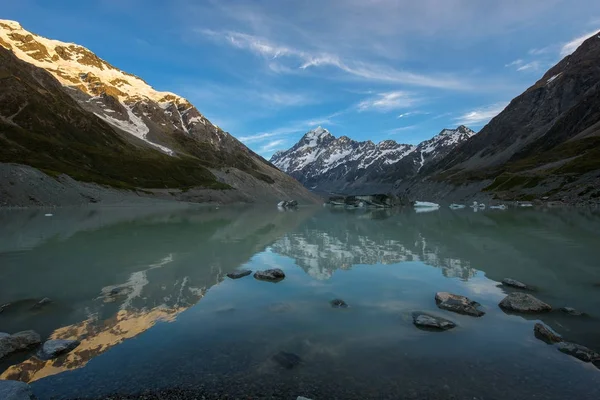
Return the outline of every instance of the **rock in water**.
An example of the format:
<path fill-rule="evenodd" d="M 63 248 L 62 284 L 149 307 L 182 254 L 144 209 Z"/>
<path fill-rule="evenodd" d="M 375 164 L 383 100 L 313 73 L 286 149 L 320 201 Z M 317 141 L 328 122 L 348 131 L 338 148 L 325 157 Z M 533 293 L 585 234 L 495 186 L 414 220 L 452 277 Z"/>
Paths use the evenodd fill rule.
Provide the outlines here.
<path fill-rule="evenodd" d="M 238 279 L 249 275 L 253 272 L 250 270 L 237 270 L 239 271 L 234 271 L 227 274 L 228 277 L 232 279 Z"/>
<path fill-rule="evenodd" d="M 40 335 L 34 331 L 24 331 L 16 333 L 12 335 L 5 333 L 0 333 L 0 359 L 16 351 L 23 350 L 36 345 L 40 343 L 41 341 Z"/>
<path fill-rule="evenodd" d="M 587 362 L 597 362 L 600 358 L 600 354 L 584 346 L 573 343 L 567 342 L 563 342 L 558 345 L 559 351 L 577 358 L 582 361 Z"/>
<path fill-rule="evenodd" d="M 533 313 L 548 312 L 552 310 L 552 307 L 531 295 L 526 293 L 514 292 L 506 296 L 499 304 L 500 308 L 506 311 L 510 311 L 526 313 Z"/>
<path fill-rule="evenodd" d="M 298 396 L 296 400 L 312 400 L 312 399 L 301 396 Z"/>
<path fill-rule="evenodd" d="M 23 382 L 11 380 L 0 380 L 0 399 L 5 400 L 35 400 L 36 398 L 33 393 L 29 385 Z"/>
<path fill-rule="evenodd" d="M 438 330 L 448 330 L 453 328 L 457 325 L 451 321 L 438 317 L 422 313 L 413 313 L 413 323 L 418 327 L 427 329 Z"/>
<path fill-rule="evenodd" d="M 438 292 L 434 297 L 439 308 L 458 313 L 478 317 L 482 316 L 486 313 L 476 308 L 481 305 L 480 304 L 464 296 L 453 294 L 446 292 Z"/>
<path fill-rule="evenodd" d="M 55 358 L 61 355 L 69 352 L 79 346 L 80 342 L 76 340 L 66 340 L 60 339 L 58 340 L 49 340 L 44 343 L 41 350 L 38 353 L 38 357 L 43 360 L 47 360 Z"/>
<path fill-rule="evenodd" d="M 32 308 L 33 309 L 38 309 L 44 307 L 44 306 L 49 304 L 53 302 L 52 301 L 50 298 L 46 297 L 45 297 L 34 305 Z"/>
<path fill-rule="evenodd" d="M 560 310 L 563 312 L 573 316 L 586 316 L 587 314 L 576 310 L 576 309 L 569 307 L 562 307 Z"/>
<path fill-rule="evenodd" d="M 255 279 L 276 282 L 283 280 L 285 276 L 284 272 L 281 269 L 277 268 L 275 269 L 270 269 L 262 271 L 257 271 L 254 275 Z"/>
<path fill-rule="evenodd" d="M 541 323 L 536 323 L 534 326 L 534 333 L 537 338 L 549 344 L 552 344 L 562 342 L 563 340 L 562 336 L 557 333 L 545 324 Z"/>
<path fill-rule="evenodd" d="M 344 300 L 340 299 L 335 299 L 330 302 L 330 303 L 333 308 L 348 308 L 348 305 Z"/>
<path fill-rule="evenodd" d="M 290 200 L 288 201 L 281 201 L 278 203 L 278 207 L 280 208 L 284 208 L 288 209 L 295 208 L 298 206 L 298 202 L 295 200 Z"/>
<path fill-rule="evenodd" d="M 524 290 L 534 290 L 534 288 L 528 285 L 516 280 L 508 278 L 506 278 L 502 280 L 502 285 L 512 287 Z"/>
<path fill-rule="evenodd" d="M 281 351 L 273 356 L 273 360 L 283 367 L 287 369 L 291 369 L 297 366 L 301 363 L 301 359 L 298 355 Z"/>

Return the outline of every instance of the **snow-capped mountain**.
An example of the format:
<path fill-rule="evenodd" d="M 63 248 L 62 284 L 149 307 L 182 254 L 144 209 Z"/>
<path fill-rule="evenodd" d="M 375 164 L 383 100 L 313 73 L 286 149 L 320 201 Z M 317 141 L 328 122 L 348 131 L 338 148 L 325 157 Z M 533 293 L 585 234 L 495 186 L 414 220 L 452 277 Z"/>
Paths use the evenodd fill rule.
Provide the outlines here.
<path fill-rule="evenodd" d="M 65 173 L 77 179 L 114 185 L 140 188 L 191 187 L 234 188 L 237 196 L 253 202 L 261 193 L 274 198 L 316 199 L 294 180 L 275 168 L 228 133 L 212 123 L 184 98 L 173 93 L 157 91 L 143 80 L 108 63 L 83 46 L 45 38 L 25 30 L 18 22 L 0 19 L 0 162 L 24 164 L 55 173 Z M 24 129 L 30 136 L 14 130 Z"/>
<path fill-rule="evenodd" d="M 412 176 L 418 173 L 423 166 L 446 155 L 451 150 L 473 136 L 475 132 L 464 126 L 460 126 L 456 129 L 444 129 L 436 136 L 417 145 L 401 144 L 391 140 L 386 140 L 376 144 L 371 141 L 357 142 L 345 136 L 336 138 L 326 129 L 319 127 L 306 133 L 297 144 L 287 151 L 280 151 L 274 154 L 270 161 L 279 168 L 297 179 L 311 190 L 326 192 L 360 193 L 390 189 L 396 180 Z"/>

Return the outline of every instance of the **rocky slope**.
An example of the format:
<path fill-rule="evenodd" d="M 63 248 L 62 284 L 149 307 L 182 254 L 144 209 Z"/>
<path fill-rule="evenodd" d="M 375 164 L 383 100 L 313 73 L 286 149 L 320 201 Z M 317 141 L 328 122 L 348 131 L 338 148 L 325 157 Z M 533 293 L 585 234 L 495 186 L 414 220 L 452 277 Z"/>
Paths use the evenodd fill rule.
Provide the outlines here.
<path fill-rule="evenodd" d="M 442 158 L 452 150 L 476 133 L 464 126 L 460 126 L 456 129 L 444 129 L 436 136 L 417 145 L 400 144 L 392 140 L 387 140 L 376 144 L 371 141 L 357 142 L 345 136 L 336 138 L 326 129 L 320 127 L 305 134 L 298 143 L 288 150 L 274 154 L 270 162 L 297 179 L 312 190 L 324 192 L 334 192 L 352 194 L 362 194 L 370 192 L 387 192 L 392 190 L 395 183 L 416 175 L 423 167 Z"/>
<path fill-rule="evenodd" d="M 437 162 L 425 167 L 422 172 L 427 181 L 412 182 L 397 189 L 415 193 L 422 190 L 424 185 L 431 187 L 459 187 L 469 183 L 474 189 L 485 183 L 482 191 L 501 199 L 520 199 L 524 200 L 542 198 L 572 202 L 589 201 L 596 202 L 600 197 L 600 33 L 588 38 L 573 54 L 566 57 L 544 74 L 541 79 L 516 98 L 478 134 Z M 440 189 L 431 192 L 441 194 Z"/>
<path fill-rule="evenodd" d="M 141 79 L 116 68 L 81 46 L 44 38 L 27 31 L 14 21 L 0 20 L 0 162 L 31 165 L 52 176 L 64 173 L 80 181 L 94 182 L 122 188 L 177 188 L 234 189 L 236 199 L 254 200 L 239 194 L 257 187 L 273 194 L 272 198 L 291 197 L 306 201 L 315 201 L 314 197 L 294 180 L 279 171 L 232 136 L 210 122 L 187 100 L 173 93 L 156 91 Z M 10 191 L 10 183 L 2 182 L 1 186 Z"/>

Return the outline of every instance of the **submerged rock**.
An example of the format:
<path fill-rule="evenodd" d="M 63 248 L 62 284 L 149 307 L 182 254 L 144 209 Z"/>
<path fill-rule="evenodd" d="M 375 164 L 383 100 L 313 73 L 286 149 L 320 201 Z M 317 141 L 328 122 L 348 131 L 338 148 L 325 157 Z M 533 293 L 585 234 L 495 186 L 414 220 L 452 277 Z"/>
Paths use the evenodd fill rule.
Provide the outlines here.
<path fill-rule="evenodd" d="M 436 317 L 428 314 L 422 313 L 413 313 L 413 322 L 417 327 L 434 330 L 448 330 L 456 327 L 456 324 L 453 322 L 440 317 Z"/>
<path fill-rule="evenodd" d="M 284 273 L 281 269 L 278 268 L 274 269 L 270 269 L 262 271 L 257 271 L 254 275 L 255 278 L 259 280 L 264 280 L 268 281 L 277 282 L 282 280 L 286 277 Z"/>
<path fill-rule="evenodd" d="M 298 355 L 291 353 L 281 351 L 273 356 L 273 360 L 283 367 L 287 369 L 292 369 L 300 364 L 302 360 Z"/>
<path fill-rule="evenodd" d="M 18 381 L 10 380 L 0 380 L 0 399 L 5 400 L 35 400 L 36 398 L 33 393 L 30 386 L 26 383 Z"/>
<path fill-rule="evenodd" d="M 47 360 L 55 358 L 63 354 L 67 353 L 71 351 L 81 344 L 76 340 L 69 340 L 59 339 L 57 340 L 49 340 L 44 343 L 42 347 L 38 353 L 38 358 L 43 360 Z"/>
<path fill-rule="evenodd" d="M 582 361 L 587 362 L 598 362 L 600 359 L 600 354 L 584 346 L 573 343 L 567 342 L 563 342 L 558 345 L 559 351 L 577 358 Z"/>
<path fill-rule="evenodd" d="M 227 278 L 228 277 L 232 279 L 238 279 L 249 275 L 253 272 L 250 270 L 236 270 L 238 271 L 234 271 L 227 274 Z"/>
<path fill-rule="evenodd" d="M 559 309 L 563 312 L 573 316 L 586 316 L 587 314 L 576 310 L 576 309 L 569 307 L 563 307 Z"/>
<path fill-rule="evenodd" d="M 531 313 L 548 312 L 552 310 L 552 307 L 548 304 L 540 300 L 529 294 L 517 292 L 513 292 L 506 296 L 499 304 L 500 308 L 506 311 L 510 311 L 526 313 Z"/>
<path fill-rule="evenodd" d="M 32 308 L 33 309 L 38 309 L 44 307 L 44 306 L 49 304 L 53 302 L 52 301 L 50 298 L 46 297 L 45 297 L 34 305 Z"/>
<path fill-rule="evenodd" d="M 18 351 L 26 349 L 39 344 L 41 342 L 41 338 L 39 334 L 34 331 L 30 330 L 16 333 L 12 335 L 5 333 L 0 333 L 0 359 L 8 355 Z"/>
<path fill-rule="evenodd" d="M 439 308 L 458 313 L 478 317 L 482 316 L 486 313 L 476 308 L 480 306 L 480 304 L 464 296 L 454 294 L 446 292 L 438 292 L 434 297 Z"/>
<path fill-rule="evenodd" d="M 340 299 L 335 299 L 330 302 L 330 303 L 333 308 L 348 308 L 348 305 L 344 300 Z"/>
<path fill-rule="evenodd" d="M 533 292 L 534 288 L 528 285 L 517 280 L 515 280 L 510 278 L 506 278 L 502 280 L 502 285 L 516 288 L 524 290 L 529 290 Z"/>
<path fill-rule="evenodd" d="M 562 342 L 563 340 L 562 336 L 557 333 L 548 326 L 542 323 L 536 323 L 534 326 L 534 333 L 537 338 L 549 344 L 552 344 Z"/>

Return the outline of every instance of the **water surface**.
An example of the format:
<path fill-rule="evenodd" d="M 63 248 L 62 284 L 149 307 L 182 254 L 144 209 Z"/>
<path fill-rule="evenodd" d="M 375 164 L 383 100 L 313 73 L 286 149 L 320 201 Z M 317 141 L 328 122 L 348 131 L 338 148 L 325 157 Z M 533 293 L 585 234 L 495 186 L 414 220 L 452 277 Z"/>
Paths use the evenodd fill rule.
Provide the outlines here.
<path fill-rule="evenodd" d="M 12 303 L 0 316 L 0 330 L 11 333 L 32 328 L 44 337 L 80 339 L 81 345 L 71 353 L 51 361 L 42 361 L 25 352 L 0 361 L 1 378 L 30 382 L 39 399 L 100 398 L 114 393 L 131 394 L 152 389 L 184 388 L 209 393 L 226 393 L 232 398 L 296 398 L 299 394 L 316 399 L 454 398 L 459 399 L 600 399 L 600 369 L 563 354 L 533 336 L 533 323 L 542 320 L 570 340 L 600 351 L 600 216 L 585 210 L 440 211 L 418 214 L 411 210 L 350 210 L 306 207 L 292 212 L 253 208 L 130 208 L 60 209 L 47 218 L 44 211 L 0 211 L 0 304 Z M 537 297 L 553 305 L 557 311 L 541 315 L 507 315 L 496 304 L 509 292 L 497 283 L 507 276 L 538 286 Z M 438 310 L 433 297 L 438 290 L 465 295 L 481 303 L 486 315 L 479 319 Z M 424 311 L 453 320 L 459 327 L 442 333 L 421 331 L 412 324 L 413 311 Z M 283 268 L 287 278 L 276 284 L 256 280 L 251 276 L 233 281 L 224 275 L 239 268 L 255 269 Z M 282 351 L 301 356 L 302 363 L 289 371 L 273 361 L 273 355 Z M 566 305 L 588 313 L 588 317 L 572 317 L 557 310 Z M 33 311 L 31 306 L 42 297 L 51 297 L 54 303 Z M 351 306 L 346 309 L 333 309 L 328 302 L 339 297 Z"/>

